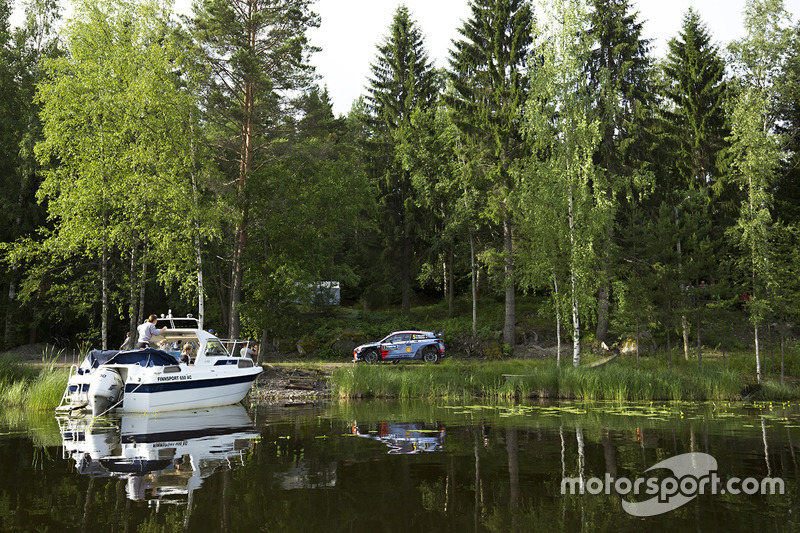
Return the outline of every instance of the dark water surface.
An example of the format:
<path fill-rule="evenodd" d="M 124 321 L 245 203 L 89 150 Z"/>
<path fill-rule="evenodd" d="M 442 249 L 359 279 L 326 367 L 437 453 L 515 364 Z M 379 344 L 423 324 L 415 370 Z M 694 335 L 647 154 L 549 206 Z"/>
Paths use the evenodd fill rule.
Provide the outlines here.
<path fill-rule="evenodd" d="M 297 407 L 243 406 L 151 416 L 131 415 L 99 421 L 57 419 L 47 412 L 35 417 L 12 412 L 0 413 L 0 531 L 87 531 L 100 533 L 146 531 L 354 531 L 406 532 L 471 531 L 800 531 L 800 409 L 796 403 L 754 404 L 641 404 L 573 403 L 512 405 L 463 405 L 374 401 Z M 575 477 L 586 487 L 591 478 L 670 477 L 667 469 L 645 472 L 656 463 L 692 452 L 708 453 L 716 462 L 717 490 L 734 478 L 781 479 L 785 494 L 700 494 L 678 508 L 648 517 L 633 516 L 623 508 L 623 500 L 644 502 L 653 496 L 611 493 L 562 495 L 562 478 Z"/>

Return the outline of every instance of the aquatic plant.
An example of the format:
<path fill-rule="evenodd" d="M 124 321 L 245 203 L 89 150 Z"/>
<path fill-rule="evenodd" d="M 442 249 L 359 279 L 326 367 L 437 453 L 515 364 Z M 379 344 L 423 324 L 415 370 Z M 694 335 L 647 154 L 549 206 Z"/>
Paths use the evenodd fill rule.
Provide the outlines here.
<path fill-rule="evenodd" d="M 0 400 L 5 405 L 10 406 L 23 407 L 27 410 L 47 409 L 52 411 L 60 401 L 68 379 L 68 372 L 63 369 L 55 368 L 52 362 L 55 360 L 44 353 L 43 358 L 45 365 L 38 370 L 33 366 L 14 359 L 0 360 Z"/>
<path fill-rule="evenodd" d="M 334 393 L 341 398 L 439 398 L 454 399 L 477 398 L 504 400 L 527 398 L 554 398 L 588 400 L 629 401 L 738 400 L 746 388 L 746 380 L 741 373 L 718 367 L 711 367 L 700 370 L 690 367 L 680 370 L 655 369 L 641 370 L 622 365 L 614 365 L 601 368 L 571 367 L 559 368 L 548 362 L 511 361 L 468 363 L 450 361 L 445 365 L 354 365 L 336 369 L 331 378 Z M 759 390 L 760 398 L 782 399 L 797 398 L 800 392 L 797 387 L 781 386 L 770 382 Z"/>
<path fill-rule="evenodd" d="M 28 386 L 26 408 L 33 410 L 52 410 L 59 404 L 68 381 L 68 371 L 64 369 L 54 369 L 43 371 L 32 380 Z"/>

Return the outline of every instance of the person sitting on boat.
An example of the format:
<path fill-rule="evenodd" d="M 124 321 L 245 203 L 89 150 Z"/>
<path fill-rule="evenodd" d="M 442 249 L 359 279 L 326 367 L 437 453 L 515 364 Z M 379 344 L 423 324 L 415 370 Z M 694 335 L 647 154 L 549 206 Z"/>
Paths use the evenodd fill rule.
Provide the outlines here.
<path fill-rule="evenodd" d="M 187 364 L 193 364 L 192 361 L 194 354 L 194 345 L 188 342 L 184 344 L 183 349 L 181 353 L 180 362 Z"/>
<path fill-rule="evenodd" d="M 170 343 L 166 339 L 162 339 L 158 346 L 158 349 L 167 352 L 169 352 L 170 348 Z"/>
<path fill-rule="evenodd" d="M 155 323 L 157 322 L 157 317 L 155 314 L 151 314 L 147 320 L 138 327 L 138 334 L 139 340 L 137 348 L 141 349 L 149 347 L 152 336 L 162 334 L 167 330 L 166 325 L 160 330 L 155 327 Z"/>

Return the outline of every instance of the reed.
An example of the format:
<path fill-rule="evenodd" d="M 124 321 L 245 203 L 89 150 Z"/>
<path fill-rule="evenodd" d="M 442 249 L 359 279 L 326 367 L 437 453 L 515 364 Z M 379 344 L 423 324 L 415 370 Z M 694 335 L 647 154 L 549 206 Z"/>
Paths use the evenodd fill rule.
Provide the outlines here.
<path fill-rule="evenodd" d="M 61 369 L 43 370 L 36 378 L 31 381 L 27 391 L 27 399 L 26 408 L 33 410 L 42 410 L 55 409 L 59 404 L 67 384 L 68 376 L 68 371 Z"/>
<path fill-rule="evenodd" d="M 52 365 L 53 355 L 43 354 L 45 365 L 38 373 L 34 367 L 14 359 L 0 360 L 0 400 L 4 405 L 12 407 L 20 407 L 26 410 L 37 410 L 54 409 L 59 403 L 67 383 L 68 371 L 56 368 Z"/>
<path fill-rule="evenodd" d="M 335 394 L 340 398 L 431 398 L 459 399 L 476 398 L 502 400 L 512 400 L 524 398 L 554 398 L 588 400 L 633 401 L 673 401 L 740 400 L 746 387 L 745 376 L 732 370 L 715 367 L 699 370 L 692 368 L 677 370 L 658 369 L 640 370 L 623 365 L 616 365 L 600 368 L 557 367 L 550 363 L 516 361 L 500 362 L 464 363 L 451 360 L 441 365 L 354 365 L 338 369 L 333 374 L 331 380 Z M 794 386 L 781 386 L 770 382 L 759 390 L 759 399 L 783 399 L 800 398 L 800 390 Z"/>

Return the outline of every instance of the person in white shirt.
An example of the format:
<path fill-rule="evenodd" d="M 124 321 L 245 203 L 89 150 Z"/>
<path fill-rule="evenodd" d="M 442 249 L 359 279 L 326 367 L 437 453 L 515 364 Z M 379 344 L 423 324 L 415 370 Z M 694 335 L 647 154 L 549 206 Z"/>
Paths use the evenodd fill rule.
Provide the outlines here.
<path fill-rule="evenodd" d="M 240 353 L 241 357 L 247 357 L 252 358 L 257 355 L 258 351 L 258 345 L 253 345 L 252 349 L 251 347 L 245 346 L 240 350 Z"/>
<path fill-rule="evenodd" d="M 149 348 L 151 338 L 155 335 L 163 334 L 167 328 L 165 326 L 160 330 L 155 327 L 155 323 L 157 322 L 157 317 L 155 314 L 151 314 L 148 319 L 138 327 L 138 333 L 139 341 L 137 347 L 138 349 Z"/>

